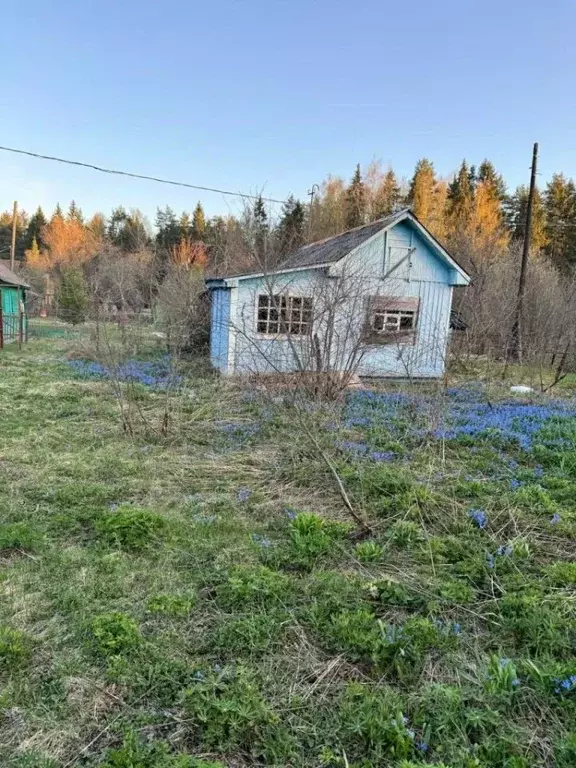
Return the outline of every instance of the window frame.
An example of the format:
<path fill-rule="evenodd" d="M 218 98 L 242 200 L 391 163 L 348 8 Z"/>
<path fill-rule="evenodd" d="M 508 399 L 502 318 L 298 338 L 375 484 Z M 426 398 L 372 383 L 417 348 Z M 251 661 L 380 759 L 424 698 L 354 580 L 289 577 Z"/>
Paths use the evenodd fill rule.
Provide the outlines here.
<path fill-rule="evenodd" d="M 288 340 L 288 338 L 301 339 L 310 335 L 313 327 L 313 297 L 284 293 L 273 294 L 257 292 L 255 296 L 255 334 L 259 338 Z M 291 330 L 293 324 L 301 329 L 305 325 L 304 331 L 295 332 Z M 278 331 L 269 330 L 271 323 L 278 325 Z M 262 331 L 259 327 L 262 322 L 266 323 L 267 331 Z M 260 317 L 260 313 L 265 308 L 267 315 L 265 319 Z M 282 320 L 283 311 L 288 318 L 288 325 L 285 329 L 286 319 Z M 299 311 L 299 318 L 294 320 L 294 311 Z M 262 306 L 261 299 L 266 299 L 267 303 L 266 307 Z M 294 307 L 294 302 L 302 302 L 299 308 Z M 276 313 L 277 319 L 271 319 L 272 312 Z M 274 305 L 275 300 L 279 303 L 280 307 Z M 308 312 L 308 319 L 304 318 Z"/>
<path fill-rule="evenodd" d="M 367 343 L 373 345 L 400 344 L 415 344 L 419 325 L 419 297 L 413 297 L 397 298 L 393 297 L 374 297 L 370 300 L 366 320 L 364 338 Z M 402 327 L 402 321 L 405 317 L 411 319 L 411 327 Z M 381 317 L 381 322 L 378 321 L 377 317 Z M 381 324 L 381 328 L 375 327 Z"/>

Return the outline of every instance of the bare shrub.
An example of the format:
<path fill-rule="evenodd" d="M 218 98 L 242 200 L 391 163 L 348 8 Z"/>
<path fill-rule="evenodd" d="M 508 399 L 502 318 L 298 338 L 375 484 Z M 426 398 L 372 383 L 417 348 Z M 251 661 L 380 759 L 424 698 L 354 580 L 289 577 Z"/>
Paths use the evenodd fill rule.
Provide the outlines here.
<path fill-rule="evenodd" d="M 457 296 L 457 306 L 468 325 L 467 331 L 456 335 L 452 348 L 456 362 L 462 366 L 484 364 L 485 369 L 496 366 L 500 368 L 509 359 L 519 275 L 520 249 L 518 243 L 503 252 L 491 254 L 477 254 L 473 267 L 473 282 Z M 576 318 L 576 282 L 559 271 L 546 259 L 538 253 L 531 256 L 528 269 L 523 320 L 523 363 L 529 374 L 543 391 L 574 365 Z"/>
<path fill-rule="evenodd" d="M 203 273 L 200 269 L 180 264 L 172 264 L 158 291 L 156 305 L 160 325 L 165 333 L 168 347 L 175 354 L 194 351 L 204 353 L 207 346 L 209 335 L 209 305 L 206 294 Z"/>

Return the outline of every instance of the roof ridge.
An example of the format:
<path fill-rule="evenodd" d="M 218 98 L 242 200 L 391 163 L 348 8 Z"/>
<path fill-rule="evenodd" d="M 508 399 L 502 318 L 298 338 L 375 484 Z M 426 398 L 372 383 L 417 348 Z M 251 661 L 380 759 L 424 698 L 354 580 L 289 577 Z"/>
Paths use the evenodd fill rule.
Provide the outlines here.
<path fill-rule="evenodd" d="M 347 234 L 358 231 L 367 227 L 371 227 L 380 222 L 384 222 L 388 220 L 410 211 L 410 207 L 404 207 L 398 211 L 371 221 L 346 230 L 337 234 L 306 244 L 302 246 L 293 253 L 315 246 L 320 245 Z"/>

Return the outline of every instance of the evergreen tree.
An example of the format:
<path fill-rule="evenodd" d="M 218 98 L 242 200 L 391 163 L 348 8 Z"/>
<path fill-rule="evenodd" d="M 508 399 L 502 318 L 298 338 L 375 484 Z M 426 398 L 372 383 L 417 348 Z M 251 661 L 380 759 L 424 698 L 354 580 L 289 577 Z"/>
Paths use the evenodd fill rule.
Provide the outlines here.
<path fill-rule="evenodd" d="M 86 283 L 82 269 L 75 267 L 66 267 L 62 272 L 59 286 L 56 295 L 59 318 L 74 325 L 84 322 L 87 316 L 88 304 L 89 301 Z"/>
<path fill-rule="evenodd" d="M 459 170 L 454 179 L 448 187 L 447 206 L 451 232 L 455 234 L 465 232 L 468 230 L 473 208 L 474 196 L 474 184 L 466 160 L 463 160 Z"/>
<path fill-rule="evenodd" d="M 401 199 L 401 191 L 395 173 L 390 167 L 376 190 L 373 203 L 372 218 L 375 220 L 392 214 L 399 206 Z"/>
<path fill-rule="evenodd" d="M 24 238 L 24 246 L 25 250 L 31 249 L 35 239 L 38 248 L 44 247 L 44 243 L 42 238 L 44 228 L 47 224 L 47 220 L 40 205 L 32 216 L 29 221 Z"/>
<path fill-rule="evenodd" d="M 512 239 L 520 241 L 524 239 L 528 205 L 529 189 L 526 185 L 520 185 L 515 191 L 513 195 L 506 199 L 504 203 L 506 220 Z M 532 248 L 537 251 L 542 249 L 546 244 L 545 213 L 543 198 L 539 190 L 535 187 L 532 212 L 532 221 L 531 238 Z"/>
<path fill-rule="evenodd" d="M 59 203 L 57 203 L 56 207 L 53 213 L 51 218 L 51 222 L 57 219 L 63 220 L 64 218 L 63 214 L 62 209 Z"/>
<path fill-rule="evenodd" d="M 79 208 L 74 200 L 72 200 L 69 206 L 67 217 L 68 221 L 77 221 L 82 224 L 84 219 L 81 209 Z"/>
<path fill-rule="evenodd" d="M 256 256 L 261 263 L 265 263 L 267 254 L 267 244 L 269 228 L 267 212 L 263 201 L 261 195 L 254 201 L 253 212 L 254 238 L 254 248 Z"/>
<path fill-rule="evenodd" d="M 198 202 L 193 212 L 192 227 L 192 233 L 195 240 L 203 240 L 205 236 L 206 222 L 204 211 L 200 202 Z"/>
<path fill-rule="evenodd" d="M 113 210 L 108 223 L 108 236 L 111 241 L 125 252 L 135 252 L 145 247 L 149 244 L 150 239 L 143 214 L 138 209 L 134 209 L 129 213 L 121 206 Z"/>
<path fill-rule="evenodd" d="M 407 200 L 413 212 L 424 225 L 428 227 L 434 205 L 434 198 L 436 183 L 434 166 L 432 162 L 426 158 L 422 158 L 417 162 L 413 176 L 411 180 Z"/>
<path fill-rule="evenodd" d="M 279 255 L 285 255 L 295 250 L 301 246 L 304 241 L 305 210 L 303 204 L 290 195 L 288 199 L 283 205 L 281 214 L 276 233 L 277 247 Z"/>
<path fill-rule="evenodd" d="M 366 209 L 366 192 L 361 173 L 360 164 L 357 164 L 356 169 L 351 182 L 346 191 L 346 227 L 349 229 L 362 225 L 365 221 Z"/>
<path fill-rule="evenodd" d="M 193 233 L 192 224 L 190 215 L 187 211 L 183 211 L 180 218 L 179 224 L 180 232 L 180 236 L 181 240 L 187 240 L 193 237 Z"/>
<path fill-rule="evenodd" d="M 173 246 L 177 245 L 180 240 L 180 227 L 173 210 L 168 205 L 164 210 L 157 208 L 156 225 L 157 231 L 156 238 L 156 242 L 158 246 L 168 252 Z"/>
<path fill-rule="evenodd" d="M 563 174 L 554 174 L 546 189 L 545 196 L 545 213 L 546 219 L 545 230 L 547 242 L 545 251 L 556 264 L 563 269 L 576 267 L 576 188 L 573 181 L 565 178 Z"/>
<path fill-rule="evenodd" d="M 0 259 L 9 259 L 11 252 L 12 234 L 13 210 L 0 213 Z M 27 212 L 18 209 L 16 223 L 16 242 L 15 257 L 16 261 L 22 261 L 24 257 L 24 253 L 26 249 L 26 232 L 29 224 Z"/>
<path fill-rule="evenodd" d="M 494 166 L 489 160 L 485 159 L 479 166 L 477 177 L 477 182 L 486 184 L 492 188 L 497 199 L 501 201 L 504 201 L 506 197 L 506 186 L 501 174 L 497 173 Z"/>
<path fill-rule="evenodd" d="M 87 227 L 94 236 L 98 242 L 103 241 L 106 236 L 107 228 L 106 221 L 104 215 L 100 213 L 95 213 L 89 221 Z"/>
<path fill-rule="evenodd" d="M 36 237 L 34 237 L 32 241 L 31 246 L 25 252 L 25 261 L 28 266 L 32 267 L 36 267 L 41 264 L 43 260 L 41 252 Z"/>
<path fill-rule="evenodd" d="M 502 177 L 498 174 L 490 161 L 484 159 L 477 172 L 469 173 L 468 177 L 470 181 L 469 192 L 464 185 L 464 195 L 471 196 L 471 209 L 468 214 L 469 198 L 457 201 L 462 204 L 459 217 L 456 209 L 455 233 L 465 232 L 470 238 L 473 247 L 494 254 L 508 244 L 508 231 L 505 224 L 503 203 L 506 194 L 506 190 Z M 462 191 L 461 187 L 456 190 L 456 197 Z M 465 178 L 461 168 L 461 179 Z"/>

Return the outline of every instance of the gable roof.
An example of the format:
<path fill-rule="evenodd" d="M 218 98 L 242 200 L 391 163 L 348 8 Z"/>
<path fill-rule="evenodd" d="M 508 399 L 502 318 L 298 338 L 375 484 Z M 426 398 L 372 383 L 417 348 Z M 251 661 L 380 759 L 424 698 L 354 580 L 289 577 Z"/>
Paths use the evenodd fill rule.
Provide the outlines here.
<path fill-rule="evenodd" d="M 405 209 L 387 217 L 379 219 L 371 223 L 354 228 L 332 237 L 303 246 L 291 255 L 282 263 L 281 268 L 285 269 L 307 267 L 322 264 L 335 263 L 376 234 L 400 220 L 409 209 Z"/>
<path fill-rule="evenodd" d="M 358 247 L 379 233 L 388 229 L 404 220 L 409 220 L 421 235 L 432 247 L 437 256 L 460 275 L 465 284 L 470 281 L 470 277 L 441 244 L 426 228 L 409 208 L 405 208 L 391 215 L 346 231 L 340 234 L 303 246 L 289 256 L 268 274 L 275 274 L 309 268 L 325 267 L 338 262 Z M 228 278 L 241 279 L 265 275 L 259 266 L 241 273 L 207 280 L 213 285 L 226 283 Z"/>
<path fill-rule="evenodd" d="M 3 264 L 0 259 L 0 283 L 27 288 L 31 287 L 27 283 Z"/>

